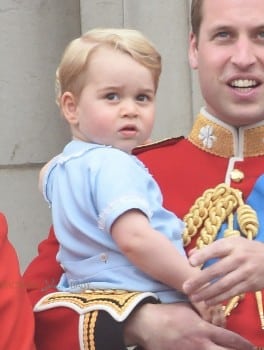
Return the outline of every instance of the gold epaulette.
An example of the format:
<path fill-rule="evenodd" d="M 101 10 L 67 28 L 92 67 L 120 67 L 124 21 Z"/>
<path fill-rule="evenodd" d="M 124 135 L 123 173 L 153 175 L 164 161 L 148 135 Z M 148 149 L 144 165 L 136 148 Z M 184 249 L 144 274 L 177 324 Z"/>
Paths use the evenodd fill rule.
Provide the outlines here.
<path fill-rule="evenodd" d="M 180 141 L 180 140 L 184 138 L 184 136 L 180 136 L 178 137 L 174 137 L 160 140 L 142 145 L 138 146 L 133 150 L 133 154 L 136 155 L 141 153 L 145 151 L 151 150 L 168 146 L 173 145 Z"/>

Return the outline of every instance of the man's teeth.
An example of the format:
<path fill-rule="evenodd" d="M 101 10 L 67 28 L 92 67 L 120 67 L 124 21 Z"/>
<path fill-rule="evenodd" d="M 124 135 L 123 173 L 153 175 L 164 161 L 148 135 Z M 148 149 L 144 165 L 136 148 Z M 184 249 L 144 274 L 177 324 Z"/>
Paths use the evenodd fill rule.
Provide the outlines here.
<path fill-rule="evenodd" d="M 241 79 L 237 79 L 239 80 L 235 80 L 231 82 L 231 86 L 233 87 L 244 88 L 248 88 L 253 87 L 257 85 L 257 81 L 253 80 L 249 80 L 247 79 L 243 80 Z"/>

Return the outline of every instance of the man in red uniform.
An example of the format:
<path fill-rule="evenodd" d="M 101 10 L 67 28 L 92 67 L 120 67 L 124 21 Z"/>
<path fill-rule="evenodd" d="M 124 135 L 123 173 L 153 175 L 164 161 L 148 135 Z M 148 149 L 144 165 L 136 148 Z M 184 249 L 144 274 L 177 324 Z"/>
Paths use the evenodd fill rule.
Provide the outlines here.
<path fill-rule="evenodd" d="M 198 70 L 201 88 L 205 102 L 205 106 L 197 117 L 189 136 L 185 139 L 179 138 L 140 149 L 136 152 L 158 182 L 164 195 L 164 205 L 186 220 L 188 230 L 184 233 L 188 250 L 196 245 L 209 244 L 206 235 L 213 240 L 217 238 L 222 222 L 227 219 L 232 231 L 241 234 L 232 215 L 236 215 L 236 209 L 243 207 L 257 180 L 264 171 L 264 19 L 264 0 L 192 0 L 192 29 L 189 55 L 191 67 Z M 146 349 L 174 349 L 176 343 L 179 349 L 242 349 L 248 346 L 223 329 L 216 330 L 213 326 L 198 327 L 202 324 L 179 305 L 156 305 L 146 304 L 139 308 L 128 320 L 124 329 L 126 340 L 135 340 Z M 36 306 L 36 320 L 37 326 L 36 339 L 40 349 L 52 349 L 47 343 L 41 347 L 48 331 L 59 345 L 53 347 L 68 349 L 80 349 L 76 333 L 79 322 L 75 310 L 63 301 L 54 303 L 52 296 Z M 259 315 L 261 307 L 262 296 L 259 290 L 257 302 L 255 293 L 248 293 L 232 307 L 228 319 L 228 328 L 247 338 L 260 349 L 264 348 L 264 336 Z M 50 237 L 40 245 L 40 254 L 27 270 L 25 278 L 30 281 L 35 281 L 40 287 L 29 291 L 33 304 L 49 292 L 53 292 L 61 271 L 54 261 L 58 246 L 51 231 Z M 211 206 L 216 208 L 213 218 L 204 222 L 201 218 L 216 198 L 227 191 L 229 187 L 241 191 L 242 197 L 232 191 L 230 202 L 238 204 L 228 212 L 228 203 L 222 201 L 217 208 L 217 201 Z M 104 332 L 97 327 L 90 337 L 86 337 L 87 349 L 93 348 L 93 340 L 105 336 Z M 90 324 L 95 324 L 93 315 L 86 323 L 86 329 L 91 330 Z M 111 344 L 111 335 L 107 334 L 107 341 L 103 344 Z M 220 211 L 224 208 L 224 214 L 222 220 Z M 113 341 L 118 337 L 116 332 L 112 337 Z M 199 228 L 191 231 L 193 224 Z M 258 238 L 255 231 L 251 238 Z M 186 290 L 191 294 L 192 290 L 190 286 Z M 262 220 L 257 223 L 261 230 Z M 244 291 L 249 288 L 245 282 Z M 254 200 L 249 204 L 254 208 Z M 196 224 L 201 219 L 202 225 Z M 199 201 L 192 207 L 198 197 Z M 210 188 L 212 192 L 204 192 Z M 180 325 L 179 317 L 183 317 Z M 98 325 L 106 321 L 102 319 Z M 64 336 L 64 343 L 60 343 Z M 115 349 L 122 349 L 119 345 Z"/>
<path fill-rule="evenodd" d="M 0 212 L 0 253 L 1 257 L 0 278 L 1 297 L 0 302 L 1 327 L 0 346 L 0 350 L 12 350 L 16 349 L 27 350 L 34 350 L 34 319 L 31 306 L 20 274 L 17 256 L 14 249 L 8 240 L 7 235 L 7 223 L 4 215 Z"/>

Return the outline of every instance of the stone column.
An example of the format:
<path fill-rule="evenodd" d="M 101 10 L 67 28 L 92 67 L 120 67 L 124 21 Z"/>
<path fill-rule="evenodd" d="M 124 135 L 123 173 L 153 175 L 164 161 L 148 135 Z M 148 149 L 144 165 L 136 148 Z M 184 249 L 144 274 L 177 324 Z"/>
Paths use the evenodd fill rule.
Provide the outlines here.
<path fill-rule="evenodd" d="M 9 226 L 9 236 L 19 255 L 22 269 L 32 258 L 36 253 L 36 247 L 38 242 L 47 235 L 50 224 L 50 214 L 47 206 L 37 188 L 38 174 L 41 164 L 60 151 L 69 136 L 68 129 L 62 120 L 54 101 L 54 74 L 63 49 L 68 41 L 80 34 L 80 17 L 79 0 L 0 0 L 0 50 L 1 54 L 0 75 L 0 113 L 1 117 L 0 148 L 0 187 L 1 205 L 0 209 L 7 215 Z"/>

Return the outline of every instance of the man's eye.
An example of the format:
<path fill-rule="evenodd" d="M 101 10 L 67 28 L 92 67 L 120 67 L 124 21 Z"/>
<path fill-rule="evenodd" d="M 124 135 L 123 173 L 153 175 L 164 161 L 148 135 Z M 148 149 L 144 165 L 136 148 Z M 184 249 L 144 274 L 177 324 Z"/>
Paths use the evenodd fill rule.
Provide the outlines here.
<path fill-rule="evenodd" d="M 106 95 L 106 99 L 111 100 L 117 100 L 118 99 L 118 95 L 115 93 L 110 93 Z"/>
<path fill-rule="evenodd" d="M 216 33 L 215 37 L 218 38 L 222 39 L 227 38 L 229 37 L 229 33 L 225 31 L 221 31 L 217 33 Z"/>

